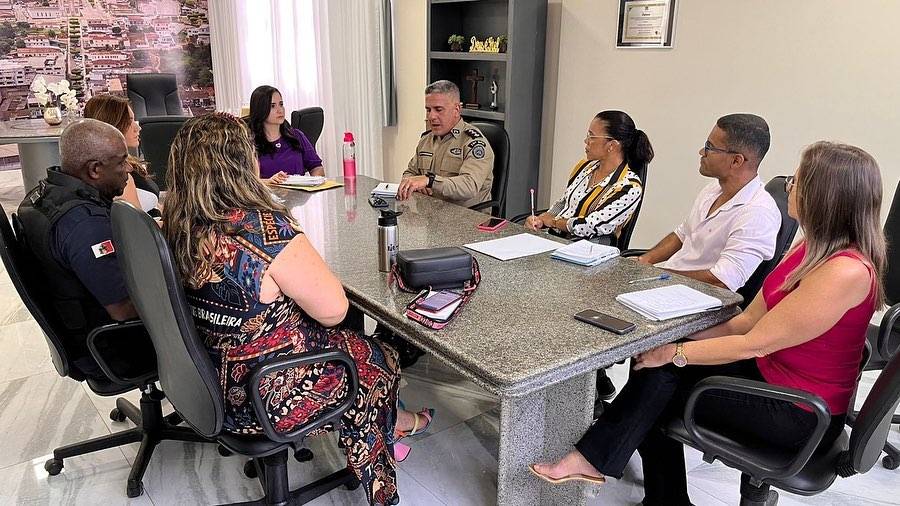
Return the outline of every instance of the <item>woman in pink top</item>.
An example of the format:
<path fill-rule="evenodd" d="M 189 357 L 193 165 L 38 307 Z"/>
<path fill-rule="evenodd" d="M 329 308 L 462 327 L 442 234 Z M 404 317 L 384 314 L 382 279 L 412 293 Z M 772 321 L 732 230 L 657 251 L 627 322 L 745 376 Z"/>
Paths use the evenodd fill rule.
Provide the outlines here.
<path fill-rule="evenodd" d="M 635 449 L 641 454 L 644 473 L 644 506 L 689 504 L 682 445 L 654 429 L 680 413 L 693 386 L 704 377 L 719 375 L 742 377 L 807 391 L 824 399 L 832 415 L 831 423 L 821 444 L 828 445 L 841 433 L 859 369 L 868 322 L 882 302 L 881 276 L 885 260 L 885 242 L 879 225 L 882 185 L 878 164 L 869 154 L 857 147 L 822 141 L 805 149 L 796 176 L 788 178 L 789 215 L 798 220 L 804 232 L 804 240 L 790 251 L 770 275 L 746 311 L 724 323 L 698 333 L 686 342 L 664 345 L 635 357 L 635 370 L 620 393 L 569 454 L 556 463 L 531 465 L 533 473 L 553 483 L 574 479 L 602 483 L 606 476 L 620 477 Z M 733 392 L 711 391 L 701 396 L 694 411 L 697 423 L 742 442 L 789 449 L 802 447 L 816 426 L 816 417 L 806 406 Z"/>

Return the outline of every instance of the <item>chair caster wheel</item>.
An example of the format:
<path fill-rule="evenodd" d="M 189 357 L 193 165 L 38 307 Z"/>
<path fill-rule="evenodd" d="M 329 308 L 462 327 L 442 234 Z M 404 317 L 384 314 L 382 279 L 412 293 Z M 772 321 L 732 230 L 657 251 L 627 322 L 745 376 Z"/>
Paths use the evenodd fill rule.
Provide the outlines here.
<path fill-rule="evenodd" d="M 54 476 L 59 474 L 64 467 L 63 460 L 54 458 L 52 458 L 45 462 L 44 468 L 50 476 Z"/>
<path fill-rule="evenodd" d="M 258 473 L 255 465 L 253 459 L 247 461 L 244 465 L 243 469 L 244 475 L 248 478 L 254 479 L 258 477 Z"/>
<path fill-rule="evenodd" d="M 129 482 L 126 488 L 126 493 L 127 497 L 131 498 L 135 498 L 141 496 L 144 490 L 142 482 L 140 480 L 136 483 Z"/>
<path fill-rule="evenodd" d="M 354 477 L 352 480 L 348 481 L 344 484 L 345 489 L 351 491 L 356 490 L 360 485 L 360 481 Z"/>
<path fill-rule="evenodd" d="M 124 413 L 123 413 L 117 408 L 113 408 L 109 414 L 110 419 L 115 422 L 125 422 L 127 418 Z"/>
<path fill-rule="evenodd" d="M 218 445 L 217 449 L 220 456 L 227 457 L 232 455 L 234 453 L 225 447 L 221 445 Z"/>
<path fill-rule="evenodd" d="M 887 469 L 894 470 L 900 467 L 900 462 L 896 459 L 889 455 L 886 455 L 882 460 L 882 466 Z"/>
<path fill-rule="evenodd" d="M 310 461 L 314 458 L 314 454 L 308 449 L 304 448 L 300 448 L 295 451 L 294 454 L 295 459 L 299 462 L 305 462 Z"/>

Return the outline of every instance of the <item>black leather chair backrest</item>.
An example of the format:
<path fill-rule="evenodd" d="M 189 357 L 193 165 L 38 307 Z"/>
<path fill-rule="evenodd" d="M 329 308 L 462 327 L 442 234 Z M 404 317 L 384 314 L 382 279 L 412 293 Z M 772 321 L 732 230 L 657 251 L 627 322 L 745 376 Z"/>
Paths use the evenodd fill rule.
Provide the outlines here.
<path fill-rule="evenodd" d="M 60 332 L 62 328 L 61 324 L 53 318 L 54 312 L 49 310 L 49 303 L 44 301 L 37 289 L 42 285 L 37 275 L 37 266 L 31 263 L 32 255 L 23 254 L 22 247 L 16 236 L 21 236 L 21 227 L 14 213 L 12 217 L 16 230 L 15 234 L 6 217 L 5 211 L 0 205 L 0 257 L 7 272 L 24 304 L 38 324 L 42 331 L 48 344 L 53 364 L 60 376 L 70 376 L 74 379 L 80 381 L 85 377 L 75 368 L 71 368 Z"/>
<path fill-rule="evenodd" d="M 623 227 L 615 246 L 623 251 L 629 248 L 630 241 L 637 223 L 638 219 L 646 194 L 648 170 L 648 165 L 641 169 L 631 169 L 640 179 L 643 191 L 641 199 L 638 205 L 628 223 Z"/>
<path fill-rule="evenodd" d="M 126 74 L 126 81 L 127 92 L 136 120 L 150 116 L 179 115 L 184 114 L 180 97 L 178 91 L 175 73 L 142 73 L 140 74 Z"/>
<path fill-rule="evenodd" d="M 879 375 L 864 402 L 852 427 L 849 446 L 850 463 L 855 471 L 859 473 L 865 473 L 877 462 L 881 455 L 891 424 L 891 419 L 900 402 L 900 353 L 893 356 Z"/>
<path fill-rule="evenodd" d="M 171 252 L 158 226 L 150 216 L 122 201 L 116 201 L 112 208 L 113 239 L 131 299 L 141 317 L 156 350 L 159 380 L 170 402 L 187 423 L 203 436 L 212 437 L 220 432 L 224 418 L 224 402 L 216 370 L 202 341 L 197 334 L 193 320 Z"/>
<path fill-rule="evenodd" d="M 322 132 L 324 124 L 324 110 L 320 107 L 309 107 L 298 110 L 292 112 L 290 122 L 292 127 L 301 130 L 311 143 L 315 146 Z"/>
<path fill-rule="evenodd" d="M 884 233 L 887 244 L 887 263 L 884 275 L 884 287 L 886 303 L 892 305 L 900 301 L 900 184 L 897 185 L 892 202 L 884 227 Z"/>
<path fill-rule="evenodd" d="M 745 298 L 740 307 L 746 308 L 759 291 L 765 279 L 783 258 L 792 243 L 798 228 L 798 222 L 788 215 L 788 195 L 784 187 L 786 176 L 776 176 L 765 185 L 765 189 L 775 201 L 781 214 L 781 224 L 777 236 L 773 259 L 763 261 L 757 268 L 745 284 L 745 285 L 736 291 Z"/>
<path fill-rule="evenodd" d="M 183 116 L 153 116 L 140 119 L 141 130 L 140 143 L 141 153 L 155 182 L 161 190 L 166 190 L 166 176 L 168 169 L 168 158 L 173 140 L 180 128 L 191 117 Z"/>
<path fill-rule="evenodd" d="M 501 124 L 489 122 L 472 122 L 471 124 L 480 130 L 493 150 L 495 157 L 493 171 L 493 180 L 491 193 L 492 199 L 500 204 L 493 209 L 492 215 L 497 216 L 505 216 L 505 204 L 509 173 L 509 165 L 510 143 L 508 134 Z"/>

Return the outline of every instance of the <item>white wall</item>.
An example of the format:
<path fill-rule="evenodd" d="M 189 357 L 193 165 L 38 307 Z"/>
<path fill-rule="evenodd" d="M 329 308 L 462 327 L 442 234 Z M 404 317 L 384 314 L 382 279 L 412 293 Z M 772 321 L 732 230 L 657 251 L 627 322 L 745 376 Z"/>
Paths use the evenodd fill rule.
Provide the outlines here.
<path fill-rule="evenodd" d="M 763 179 L 794 172 L 803 146 L 820 139 L 838 140 L 858 145 L 873 154 L 880 163 L 885 181 L 885 214 L 900 175 L 900 149 L 896 140 L 900 120 L 900 45 L 895 20 L 900 18 L 900 2 L 876 0 L 718 0 L 714 1 L 680 0 L 673 50 L 615 49 L 617 0 L 550 0 L 548 33 L 540 199 L 544 204 L 563 190 L 568 171 L 582 153 L 584 133 L 593 114 L 604 109 L 625 109 L 649 135 L 657 156 L 651 165 L 645 203 L 632 244 L 636 247 L 649 246 L 675 226 L 689 208 L 697 191 L 708 181 L 697 173 L 698 151 L 718 116 L 733 112 L 751 112 L 766 117 L 772 132 L 772 146 L 761 168 Z M 385 130 L 385 175 L 398 177 L 412 153 L 423 123 L 422 90 L 425 77 L 425 1 L 399 0 L 395 24 L 398 49 L 399 126 Z"/>
<path fill-rule="evenodd" d="M 421 133 L 425 130 L 424 89 L 426 85 L 426 12 L 427 0 L 396 0 L 394 12 L 394 25 L 395 69 L 398 105 L 397 116 L 397 126 L 383 128 L 383 141 L 384 178 L 388 181 L 398 181 L 408 162 L 413 154 Z"/>

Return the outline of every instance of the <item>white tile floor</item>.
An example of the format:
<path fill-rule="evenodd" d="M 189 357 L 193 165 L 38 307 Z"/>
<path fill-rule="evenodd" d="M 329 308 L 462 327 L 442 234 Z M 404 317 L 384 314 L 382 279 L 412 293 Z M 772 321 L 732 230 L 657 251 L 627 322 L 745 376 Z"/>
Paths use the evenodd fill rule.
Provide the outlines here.
<path fill-rule="evenodd" d="M 4 271 L 0 277 L 0 410 L 0 504 L 137 505 L 217 504 L 259 498 L 258 482 L 244 478 L 241 471 L 244 460 L 236 456 L 221 457 L 210 444 L 164 443 L 158 447 L 144 479 L 145 495 L 129 500 L 125 495 L 125 482 L 136 451 L 136 444 L 66 460 L 64 472 L 49 478 L 42 466 L 55 447 L 131 427 L 107 418 L 115 399 L 96 396 L 85 386 L 55 374 L 42 335 L 16 295 Z M 438 412 L 430 433 L 414 438 L 411 456 L 398 467 L 399 484 L 403 505 L 490 505 L 495 497 L 498 410 L 494 397 L 427 357 L 405 373 L 401 395 L 409 407 L 434 406 Z M 867 474 L 837 481 L 828 492 L 807 498 L 781 493 L 781 505 L 811 504 L 864 505 L 900 504 L 900 471 L 887 471 L 878 464 Z M 704 464 L 696 451 L 687 450 L 691 499 L 698 505 L 738 504 L 738 473 L 718 463 Z M 612 480 L 603 488 L 590 491 L 589 505 L 637 505 L 643 496 L 639 457 L 635 455 L 623 480 Z M 331 437 L 323 437 L 310 441 L 317 458 L 308 463 L 290 463 L 292 485 L 309 481 L 339 468 L 342 458 Z M 0 202 L 9 213 L 23 196 L 17 172 L 0 172 Z M 321 498 L 312 504 L 364 504 L 362 493 L 338 490 Z M 615 366 L 610 375 L 618 386 L 624 383 L 627 372 L 623 366 Z M 869 389 L 874 376 L 867 373 L 862 390 Z M 889 439 L 900 444 L 900 436 L 894 427 Z M 133 393 L 125 396 L 136 402 L 138 396 Z"/>

